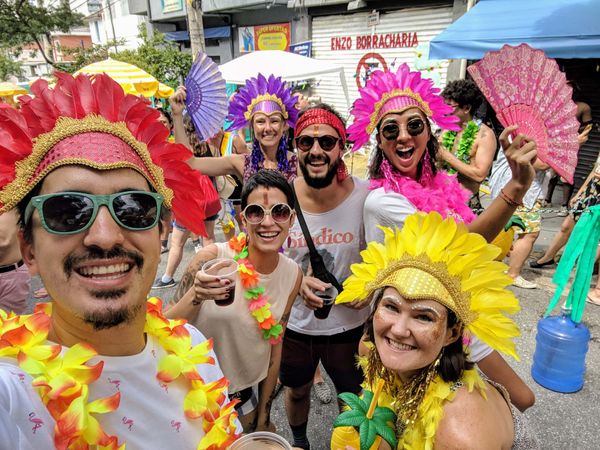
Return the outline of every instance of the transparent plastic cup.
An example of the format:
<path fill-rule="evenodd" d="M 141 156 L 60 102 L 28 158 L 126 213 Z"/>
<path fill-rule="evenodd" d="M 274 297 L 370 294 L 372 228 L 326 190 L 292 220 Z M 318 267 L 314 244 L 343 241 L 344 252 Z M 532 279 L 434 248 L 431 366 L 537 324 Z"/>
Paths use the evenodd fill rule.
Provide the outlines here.
<path fill-rule="evenodd" d="M 292 450 L 291 445 L 282 437 L 274 433 L 268 432 L 255 432 L 243 436 L 227 448 L 230 450 Z"/>
<path fill-rule="evenodd" d="M 233 303 L 235 296 L 236 275 L 238 271 L 238 262 L 230 258 L 217 258 L 208 261 L 201 267 L 201 272 L 216 279 L 226 279 L 230 281 L 228 288 L 228 298 L 220 300 L 215 300 L 215 303 L 220 306 L 227 306 Z"/>
<path fill-rule="evenodd" d="M 337 289 L 332 286 L 323 291 L 314 291 L 315 295 L 323 300 L 323 306 L 314 310 L 315 317 L 322 320 L 327 318 L 333 306 L 338 293 Z"/>

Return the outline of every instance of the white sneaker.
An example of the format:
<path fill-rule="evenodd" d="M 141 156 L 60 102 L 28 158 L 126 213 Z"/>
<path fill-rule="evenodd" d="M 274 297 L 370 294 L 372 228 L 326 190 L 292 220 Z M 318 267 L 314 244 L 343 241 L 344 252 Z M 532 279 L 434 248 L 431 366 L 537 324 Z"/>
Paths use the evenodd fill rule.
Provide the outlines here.
<path fill-rule="evenodd" d="M 203 248 L 202 244 L 196 244 L 195 243 L 194 248 L 195 253 L 197 253 Z"/>
<path fill-rule="evenodd" d="M 538 287 L 536 283 L 525 280 L 522 276 L 518 275 L 513 281 L 513 285 L 516 287 L 523 289 L 535 289 Z"/>

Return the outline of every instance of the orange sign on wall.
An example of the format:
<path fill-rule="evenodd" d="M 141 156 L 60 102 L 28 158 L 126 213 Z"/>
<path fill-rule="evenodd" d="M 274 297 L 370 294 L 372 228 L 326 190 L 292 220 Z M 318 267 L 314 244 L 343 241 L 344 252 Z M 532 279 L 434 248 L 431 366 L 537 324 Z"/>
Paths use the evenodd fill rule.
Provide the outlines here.
<path fill-rule="evenodd" d="M 281 23 L 277 24 L 254 26 L 254 41 L 256 50 L 281 50 L 288 51 L 291 39 L 291 30 L 290 23 Z"/>

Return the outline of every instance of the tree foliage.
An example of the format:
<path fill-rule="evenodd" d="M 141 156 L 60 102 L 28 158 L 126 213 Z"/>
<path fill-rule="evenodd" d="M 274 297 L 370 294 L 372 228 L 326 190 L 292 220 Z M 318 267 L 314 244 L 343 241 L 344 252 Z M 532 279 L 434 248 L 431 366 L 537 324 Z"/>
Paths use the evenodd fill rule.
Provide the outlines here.
<path fill-rule="evenodd" d="M 5 80 L 10 76 L 13 75 L 17 77 L 21 77 L 21 65 L 18 61 L 14 61 L 6 54 L 0 53 L 0 81 Z"/>
<path fill-rule="evenodd" d="M 45 7 L 42 0 L 37 0 L 37 3 L 29 0 L 0 0 L 0 47 L 18 49 L 27 44 L 36 43 L 43 57 L 47 63 L 54 65 L 53 54 L 45 49 L 44 36 L 50 43 L 50 33 L 56 31 L 67 32 L 71 29 L 83 24 L 83 15 L 71 11 L 68 0 L 59 0 Z"/>
<path fill-rule="evenodd" d="M 66 69 L 70 72 L 74 72 L 89 64 L 110 58 L 135 65 L 144 70 L 160 81 L 173 87 L 177 87 L 187 75 L 191 67 L 192 61 L 192 55 L 180 51 L 177 45 L 167 40 L 163 33 L 156 33 L 149 39 L 144 24 L 141 24 L 139 29 L 142 42 L 138 48 L 114 52 L 115 42 L 110 42 L 104 45 L 94 45 L 92 49 L 72 49 L 68 51 L 74 56 L 74 62 Z M 117 42 L 117 46 L 124 44 L 121 42 Z"/>

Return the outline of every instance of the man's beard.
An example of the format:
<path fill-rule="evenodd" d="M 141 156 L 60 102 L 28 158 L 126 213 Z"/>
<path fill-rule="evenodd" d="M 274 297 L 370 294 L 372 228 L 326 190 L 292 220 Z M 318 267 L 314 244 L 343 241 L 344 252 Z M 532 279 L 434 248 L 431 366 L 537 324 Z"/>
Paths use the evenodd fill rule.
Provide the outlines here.
<path fill-rule="evenodd" d="M 122 289 L 100 290 L 90 292 L 95 299 L 107 300 L 105 310 L 97 311 L 84 312 L 83 316 L 83 320 L 87 323 L 93 326 L 96 331 L 117 326 L 123 323 L 128 323 L 136 317 L 139 312 L 142 305 L 138 304 L 134 305 L 112 305 L 110 300 L 116 300 L 123 296 L 127 293 L 127 288 Z M 87 248 L 87 253 L 80 256 L 69 255 L 64 259 L 63 268 L 68 279 L 73 273 L 75 267 L 79 264 L 87 260 L 98 259 L 126 258 L 132 261 L 132 266 L 130 270 L 136 270 L 141 271 L 144 264 L 144 260 L 142 255 L 136 252 L 128 251 L 119 246 L 107 251 L 95 246 L 91 246 Z"/>
<path fill-rule="evenodd" d="M 118 326 L 118 325 L 131 322 L 137 315 L 143 305 L 139 304 L 134 305 L 122 305 L 116 308 L 114 308 L 109 305 L 102 311 L 85 312 L 82 319 L 88 324 L 93 326 L 94 330 L 98 331 Z M 96 294 L 100 294 L 103 296 L 110 295 L 109 291 L 104 291 L 101 293 L 93 293 Z M 125 293 L 114 291 L 115 296 L 118 297 Z M 98 299 L 99 295 L 95 295 Z"/>
<path fill-rule="evenodd" d="M 330 186 L 335 176 L 336 176 L 339 164 L 339 160 L 337 160 L 330 166 L 324 177 L 311 177 L 306 165 L 311 162 L 318 161 L 322 161 L 326 164 L 330 164 L 330 157 L 326 154 L 318 158 L 311 158 L 310 154 L 301 160 L 299 165 L 305 181 L 307 185 L 315 189 L 321 189 Z"/>

